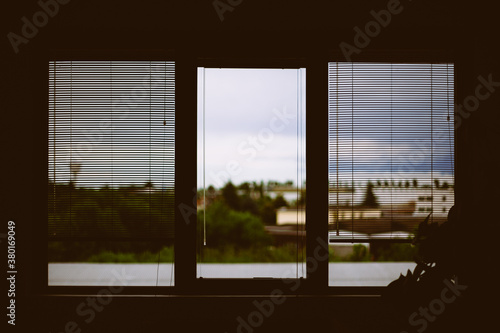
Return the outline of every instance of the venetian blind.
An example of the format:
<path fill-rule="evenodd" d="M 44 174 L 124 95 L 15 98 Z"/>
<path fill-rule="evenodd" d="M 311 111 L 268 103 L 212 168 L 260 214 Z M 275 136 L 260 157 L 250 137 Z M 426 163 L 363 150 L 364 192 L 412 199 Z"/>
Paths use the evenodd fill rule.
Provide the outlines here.
<path fill-rule="evenodd" d="M 408 239 L 421 221 L 432 212 L 431 218 L 435 221 L 444 221 L 454 201 L 454 141 L 453 118 L 454 66 L 448 63 L 363 63 L 329 62 L 329 237 L 331 242 L 382 239 Z"/>
<path fill-rule="evenodd" d="M 50 61 L 49 66 L 49 98 L 48 187 L 49 239 L 67 238 L 104 239 L 174 238 L 174 109 L 174 62 L 168 61 Z"/>

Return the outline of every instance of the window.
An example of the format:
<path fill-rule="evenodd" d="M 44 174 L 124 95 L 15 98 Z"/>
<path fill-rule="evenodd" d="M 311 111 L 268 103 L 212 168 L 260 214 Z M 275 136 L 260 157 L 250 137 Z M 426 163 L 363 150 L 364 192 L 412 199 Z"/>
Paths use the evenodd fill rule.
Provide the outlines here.
<path fill-rule="evenodd" d="M 174 195 L 174 154 L 175 150 L 174 129 L 174 63 L 167 61 L 51 61 L 49 65 L 49 140 L 48 193 L 49 285 L 109 285 L 117 275 L 134 276 L 134 280 L 121 282 L 128 285 L 173 285 Z M 146 265 L 132 265 L 135 263 L 150 263 Z"/>
<path fill-rule="evenodd" d="M 198 73 L 198 231 L 197 278 L 297 278 L 306 276 L 305 261 L 305 69 L 243 68 L 199 68 Z"/>
<path fill-rule="evenodd" d="M 107 285 L 117 270 L 125 270 L 133 279 L 126 284 L 133 286 L 176 286 L 176 290 L 196 290 L 201 293 L 262 292 L 262 287 L 284 286 L 282 278 L 305 278 L 304 290 L 320 290 L 329 286 L 384 286 L 414 266 L 410 239 L 417 225 L 430 213 L 432 221 L 443 222 L 454 201 L 453 64 L 365 63 L 330 62 L 327 67 L 311 65 L 308 69 L 308 104 L 326 112 L 308 112 L 306 133 L 305 66 L 254 68 L 250 67 L 210 66 L 210 61 L 189 61 L 178 62 L 177 104 L 181 112 L 175 115 L 174 63 L 166 61 L 51 61 L 49 73 L 49 162 L 48 175 L 49 285 Z M 307 154 L 309 191 L 306 195 L 306 143 L 329 154 Z M 329 254 L 329 263 L 305 260 L 318 253 L 319 245 Z M 175 140 L 184 144 L 182 154 L 176 153 Z M 319 89 L 328 72 L 328 91 Z M 174 135 L 174 126 L 186 130 Z M 328 235 L 328 244 L 319 244 Z"/>
<path fill-rule="evenodd" d="M 404 261 L 399 263 L 373 263 L 369 272 L 361 273 L 360 266 L 347 263 L 330 263 L 330 285 L 385 285 L 414 265 L 410 247 L 406 243 L 418 224 L 432 211 L 431 219 L 436 222 L 444 222 L 448 210 L 453 205 L 454 161 L 453 108 L 453 63 L 361 63 L 329 62 L 329 240 L 333 250 L 332 260 L 347 261 Z M 446 207 L 441 210 L 434 210 L 433 195 L 447 195 Z"/>

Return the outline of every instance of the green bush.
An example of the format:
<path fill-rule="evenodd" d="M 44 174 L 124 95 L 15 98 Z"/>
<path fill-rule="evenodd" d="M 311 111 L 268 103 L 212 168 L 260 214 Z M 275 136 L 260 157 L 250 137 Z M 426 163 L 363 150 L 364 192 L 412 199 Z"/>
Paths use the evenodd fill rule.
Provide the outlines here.
<path fill-rule="evenodd" d="M 230 208 L 222 202 L 215 202 L 207 208 L 205 217 L 206 221 L 207 242 L 210 247 L 220 249 L 224 249 L 230 247 L 241 249 L 258 248 L 264 246 L 270 245 L 272 240 L 271 236 L 267 233 L 261 219 L 248 212 L 242 212 L 236 211 Z M 204 216 L 203 212 L 199 212 L 198 217 L 198 224 L 200 235 L 203 230 Z"/>
<path fill-rule="evenodd" d="M 377 261 L 414 261 L 415 256 L 417 252 L 417 248 L 411 244 L 403 243 L 397 243 L 393 244 L 389 244 L 385 247 L 381 248 L 378 252 Z"/>
<path fill-rule="evenodd" d="M 199 258 L 200 262 L 207 263 L 271 263 L 296 262 L 297 258 L 297 250 L 296 246 L 292 244 L 277 247 L 271 246 L 266 246 L 259 248 L 236 248 L 233 246 L 227 246 L 224 248 L 203 247 Z M 299 261 L 302 259 L 299 255 Z"/>
<path fill-rule="evenodd" d="M 138 253 L 129 252 L 123 253 L 122 252 L 104 251 L 97 254 L 92 255 L 85 260 L 85 262 L 110 263 L 155 263 L 159 261 L 162 262 L 173 262 L 174 256 L 174 252 L 173 247 L 164 247 L 159 252 L 154 252 L 146 251 Z"/>
<path fill-rule="evenodd" d="M 369 251 L 367 247 L 361 244 L 355 244 L 353 247 L 353 253 L 349 256 L 347 261 L 358 262 L 364 262 L 371 261 L 371 257 Z"/>

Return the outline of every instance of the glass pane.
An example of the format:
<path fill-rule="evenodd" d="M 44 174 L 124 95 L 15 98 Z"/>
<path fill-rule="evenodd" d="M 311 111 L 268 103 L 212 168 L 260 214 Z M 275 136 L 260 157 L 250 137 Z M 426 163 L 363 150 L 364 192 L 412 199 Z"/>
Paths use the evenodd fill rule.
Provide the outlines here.
<path fill-rule="evenodd" d="M 454 202 L 453 64 L 353 63 L 331 62 L 329 66 L 329 224 L 330 256 L 329 285 L 334 286 L 357 286 L 361 285 L 384 286 L 415 267 L 416 248 L 409 243 L 419 225 L 432 211 L 431 222 L 443 223 Z"/>
<path fill-rule="evenodd" d="M 174 63 L 163 61 L 51 61 L 49 67 L 49 140 L 48 191 L 49 285 L 95 285 L 111 283 L 116 273 L 127 273 L 127 285 L 172 285 L 174 225 L 174 124 Z"/>
<path fill-rule="evenodd" d="M 198 75 L 198 239 L 197 276 L 207 278 L 284 278 L 305 277 L 305 69 L 225 69 L 199 68 Z"/>

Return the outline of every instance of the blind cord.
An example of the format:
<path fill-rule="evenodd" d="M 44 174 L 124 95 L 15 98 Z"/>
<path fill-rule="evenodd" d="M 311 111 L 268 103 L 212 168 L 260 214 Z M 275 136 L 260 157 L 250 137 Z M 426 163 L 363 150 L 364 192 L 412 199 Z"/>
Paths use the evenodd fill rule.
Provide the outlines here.
<path fill-rule="evenodd" d="M 394 182 L 393 173 L 393 65 L 391 62 L 390 67 L 390 123 L 390 153 L 391 175 L 390 199 L 391 214 L 390 215 L 390 226 L 391 236 L 392 238 L 393 225 L 394 221 L 393 204 L 393 186 Z"/>
<path fill-rule="evenodd" d="M 149 63 L 149 92 L 150 96 L 149 100 L 150 106 L 150 164 L 149 162 L 150 168 L 150 185 L 152 185 L 151 182 L 151 128 L 152 124 L 151 117 L 152 119 L 151 107 L 151 103 L 152 95 L 151 97 L 152 85 L 152 79 L 151 60 Z M 160 240 L 159 245 L 157 260 L 156 279 L 156 288 L 159 284 L 159 269 L 160 265 L 161 257 L 162 242 Z M 162 204 L 160 208 L 160 225 L 162 222 L 163 197 L 164 195 L 163 183 L 164 177 L 164 161 L 162 161 L 162 180 L 161 185 L 162 189 L 161 202 Z M 165 108 L 164 106 L 163 119 L 163 140 L 165 137 Z M 150 210 L 150 220 L 151 218 L 151 195 L 152 187 L 149 187 L 149 191 L 150 203 L 149 202 Z M 155 298 L 157 295 L 155 293 Z M 165 101 L 165 95 L 164 98 Z M 164 105 L 165 107 L 165 102 Z"/>
<path fill-rule="evenodd" d="M 449 63 L 447 63 L 446 66 L 446 82 L 447 104 L 447 109 L 448 133 L 448 137 L 450 152 L 450 167 L 452 174 L 452 179 L 454 183 L 454 166 L 453 155 L 454 157 L 453 149 L 452 136 L 452 132 L 451 128 L 454 124 L 454 121 L 451 121 L 450 110 L 450 105 L 449 94 L 450 90 L 449 83 Z"/>
<path fill-rule="evenodd" d="M 339 227 L 340 227 L 339 223 L 340 215 L 339 217 L 340 212 L 339 203 L 339 193 L 340 189 L 339 182 L 339 112 L 338 108 L 339 104 L 338 96 L 339 88 L 339 75 L 338 62 L 336 62 L 336 185 L 337 189 L 336 194 L 336 236 L 339 236 Z"/>
<path fill-rule="evenodd" d="M 354 82 L 355 78 L 354 73 L 354 63 L 351 63 L 351 187 L 352 185 L 351 192 L 351 237 L 354 238 L 354 180 Z"/>
<path fill-rule="evenodd" d="M 299 163 L 300 159 L 299 146 L 300 140 L 299 135 L 300 131 L 299 129 L 300 117 L 299 113 L 300 103 L 299 99 L 300 97 L 300 91 L 299 84 L 300 80 L 299 76 L 300 74 L 297 70 L 297 84 L 296 113 L 297 122 L 296 125 L 296 150 L 297 148 L 296 157 L 296 161 L 297 183 L 299 182 Z M 300 184 L 297 184 L 296 190 L 297 199 L 296 220 L 296 278 L 298 278 L 298 272 L 299 250 L 299 220 L 300 198 Z"/>
<path fill-rule="evenodd" d="M 203 217 L 203 245 L 207 247 L 206 228 L 206 146 L 205 148 L 206 142 L 206 124 L 205 120 L 206 120 L 205 97 L 206 78 L 205 77 L 206 72 L 204 67 L 203 70 L 203 79 L 202 83 L 203 95 L 203 148 L 203 206 L 204 210 Z"/>
<path fill-rule="evenodd" d="M 432 197 L 431 204 L 431 222 L 433 222 L 433 220 L 434 214 L 432 214 L 434 210 L 434 185 L 435 187 L 434 180 L 434 165 L 433 161 L 434 161 L 433 157 L 434 149 L 434 143 L 433 134 L 434 130 L 433 125 L 433 116 L 434 118 L 433 111 L 433 65 L 431 62 L 430 67 L 430 107 L 431 119 L 430 123 L 431 131 L 431 166 L 431 199 Z"/>
<path fill-rule="evenodd" d="M 57 165 L 56 158 L 57 134 L 56 136 L 57 130 L 57 111 L 56 113 L 57 105 L 57 61 L 54 61 L 53 66 L 53 72 L 54 70 L 53 78 L 54 82 L 53 95 L 53 218 L 55 221 L 56 211 L 56 169 Z"/>
<path fill-rule="evenodd" d="M 73 205 L 72 201 L 73 189 L 74 183 L 73 185 L 71 181 L 72 177 L 71 167 L 72 163 L 72 144 L 73 138 L 72 131 L 73 125 L 72 127 L 73 109 L 73 101 L 72 103 L 73 97 L 73 63 L 71 60 L 70 65 L 70 139 L 69 143 L 70 147 L 69 154 L 70 152 L 70 175 L 69 173 L 71 187 L 70 185 L 69 191 L 70 195 L 69 196 L 69 202 L 70 216 L 74 215 L 73 214 Z M 73 224 L 73 220 L 74 219 L 70 218 L 70 225 L 72 233 L 74 229 Z"/>

